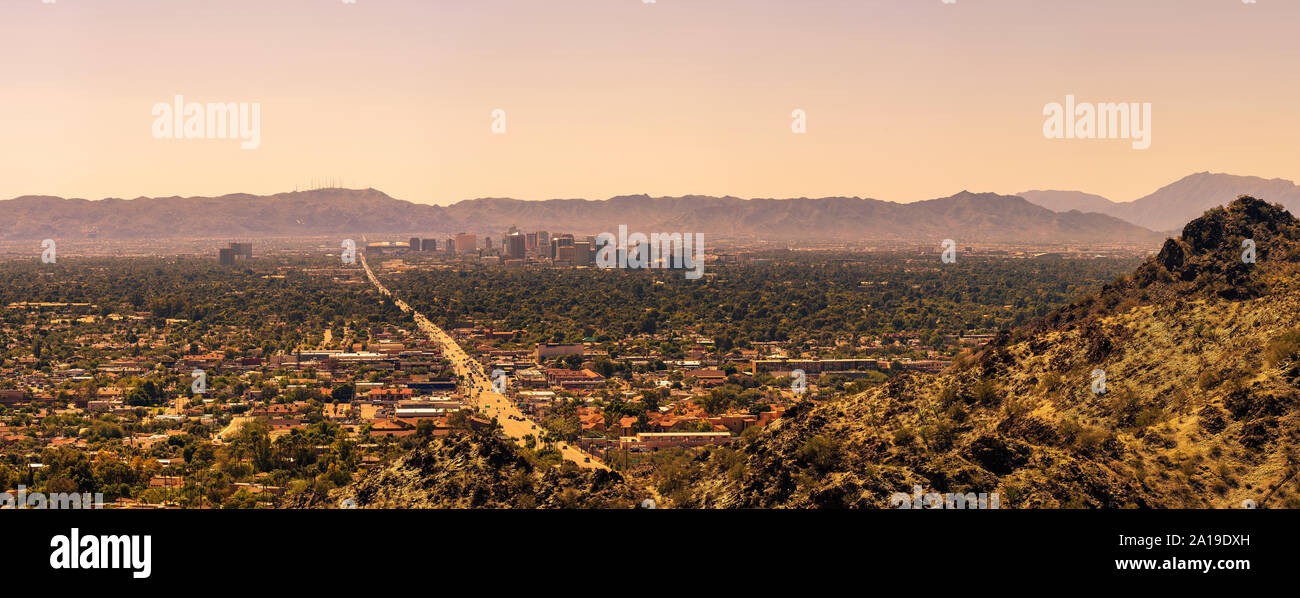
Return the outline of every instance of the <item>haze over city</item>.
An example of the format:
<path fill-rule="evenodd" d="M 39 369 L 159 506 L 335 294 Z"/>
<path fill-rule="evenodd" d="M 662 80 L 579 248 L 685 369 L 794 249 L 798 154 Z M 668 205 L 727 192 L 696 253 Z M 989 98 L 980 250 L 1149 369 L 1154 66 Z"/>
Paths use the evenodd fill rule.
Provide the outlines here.
<path fill-rule="evenodd" d="M 284 192 L 331 181 L 345 187 L 377 187 L 402 200 L 445 205 L 473 197 L 601 199 L 628 193 L 732 195 L 742 197 L 858 196 L 903 202 L 947 196 L 961 189 L 1013 193 L 1028 189 L 1077 189 L 1130 201 L 1191 172 L 1207 171 L 1300 179 L 1293 153 L 1300 126 L 1290 115 L 1299 86 L 1292 63 L 1300 48 L 1294 27 L 1300 3 L 1214 0 L 1068 3 L 1021 0 L 884 2 L 828 1 L 806 7 L 771 1 L 657 2 L 586 0 L 559 2 L 495 1 L 460 3 L 402 0 L 227 2 L 140 0 L 109 2 L 6 2 L 0 9 L 6 92 L 0 100 L 0 121 L 9 142 L 0 151 L 0 199 L 32 194 L 88 198 Z M 261 146 L 243 151 L 236 141 L 154 139 L 150 107 L 179 95 L 196 102 L 257 102 L 261 109 Z M 1045 140 L 1042 109 L 1069 94 L 1084 102 L 1139 102 L 1152 104 L 1151 147 L 1134 151 L 1127 140 Z M 792 134 L 793 110 L 806 112 L 807 134 Z M 505 110 L 507 133 L 492 134 L 493 110 Z"/>

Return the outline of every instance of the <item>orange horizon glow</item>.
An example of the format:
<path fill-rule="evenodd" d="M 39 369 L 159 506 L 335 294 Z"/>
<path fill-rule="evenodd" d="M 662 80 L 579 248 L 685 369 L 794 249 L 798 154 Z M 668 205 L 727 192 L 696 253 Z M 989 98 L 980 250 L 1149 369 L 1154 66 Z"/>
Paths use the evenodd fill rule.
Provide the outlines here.
<path fill-rule="evenodd" d="M 30 194 L 88 198 L 281 193 L 326 179 L 348 188 L 373 187 L 401 200 L 443 205 L 478 197 L 605 199 L 615 195 L 776 197 L 854 196 L 904 202 L 945 197 L 962 190 L 1011 194 L 1032 189 L 1078 190 L 1128 202 L 1196 171 L 1300 180 L 1296 151 L 1300 127 L 1293 102 L 1300 96 L 1300 2 L 1217 0 L 1100 0 L 1088 3 L 1035 0 L 831 0 L 801 3 L 764 0 L 480 0 L 472 3 L 437 0 L 229 0 L 13 1 L 0 5 L 5 92 L 0 98 L 0 200 Z M 1138 102 L 1152 105 L 1151 147 L 1135 151 L 1126 139 L 1045 139 L 1043 108 L 1070 95 L 1082 102 Z M 237 139 L 154 139 L 152 108 L 179 95 L 193 102 L 259 103 L 260 146 L 243 151 Z M 807 134 L 792 134 L 792 110 L 807 114 Z M 507 133 L 492 133 L 495 109 L 506 110 Z"/>

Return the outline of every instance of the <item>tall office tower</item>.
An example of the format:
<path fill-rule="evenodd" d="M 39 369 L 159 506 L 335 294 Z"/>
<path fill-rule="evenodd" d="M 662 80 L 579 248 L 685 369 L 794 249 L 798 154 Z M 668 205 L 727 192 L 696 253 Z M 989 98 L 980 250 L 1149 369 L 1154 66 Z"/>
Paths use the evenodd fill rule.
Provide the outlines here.
<path fill-rule="evenodd" d="M 477 239 L 476 234 L 458 233 L 455 238 L 456 253 L 474 253 L 477 249 Z"/>
<path fill-rule="evenodd" d="M 526 236 L 516 233 L 505 238 L 503 245 L 503 250 L 508 259 L 524 259 L 526 251 Z"/>
<path fill-rule="evenodd" d="M 219 248 L 219 264 L 225 266 L 233 266 L 235 262 L 235 251 L 231 248 Z"/>
<path fill-rule="evenodd" d="M 530 232 L 525 235 L 525 251 L 533 251 L 539 248 L 539 240 L 537 232 Z"/>
<path fill-rule="evenodd" d="M 492 239 L 489 235 L 489 237 L 485 237 L 485 249 L 490 253 L 493 249 L 493 244 Z"/>
<path fill-rule="evenodd" d="M 591 266 L 594 262 L 594 252 L 592 249 L 592 242 L 585 241 L 575 241 L 574 246 L 573 265 L 578 266 Z"/>
<path fill-rule="evenodd" d="M 252 259 L 252 243 L 239 243 L 233 242 L 228 245 L 236 259 Z"/>
<path fill-rule="evenodd" d="M 539 255 L 544 255 L 551 258 L 551 234 L 544 230 L 537 230 L 537 248 L 533 251 Z"/>
<path fill-rule="evenodd" d="M 444 245 L 446 253 L 455 253 L 456 247 L 454 238 L 447 238 Z"/>
<path fill-rule="evenodd" d="M 421 251 L 426 252 L 436 252 L 438 248 L 438 240 L 431 238 L 426 238 L 421 240 Z"/>
<path fill-rule="evenodd" d="M 553 259 L 559 259 L 559 249 L 562 247 L 572 246 L 573 242 L 573 235 L 561 233 L 551 238 L 549 256 Z"/>
<path fill-rule="evenodd" d="M 409 250 L 415 252 L 422 251 L 422 243 L 420 238 L 416 237 L 411 237 L 409 240 Z"/>

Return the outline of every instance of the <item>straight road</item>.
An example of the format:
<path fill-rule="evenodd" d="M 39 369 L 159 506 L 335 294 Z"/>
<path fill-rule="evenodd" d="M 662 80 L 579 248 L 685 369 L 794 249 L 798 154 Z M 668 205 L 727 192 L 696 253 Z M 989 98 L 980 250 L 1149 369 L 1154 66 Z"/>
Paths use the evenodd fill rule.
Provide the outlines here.
<path fill-rule="evenodd" d="M 444 355 L 450 360 L 457 375 L 461 380 L 472 404 L 481 409 L 490 417 L 495 416 L 508 437 L 520 446 L 524 446 L 524 437 L 530 434 L 539 439 L 544 432 L 542 428 L 529 420 L 507 397 L 497 392 L 479 362 L 471 358 L 453 338 L 403 301 L 395 297 L 375 276 L 367 263 L 363 252 L 359 251 L 357 257 L 363 267 L 368 278 L 381 294 L 392 299 L 402 311 L 412 313 L 419 329 L 442 346 Z M 566 442 L 558 443 L 563 458 L 585 468 L 609 470 L 607 466 L 597 458 Z"/>

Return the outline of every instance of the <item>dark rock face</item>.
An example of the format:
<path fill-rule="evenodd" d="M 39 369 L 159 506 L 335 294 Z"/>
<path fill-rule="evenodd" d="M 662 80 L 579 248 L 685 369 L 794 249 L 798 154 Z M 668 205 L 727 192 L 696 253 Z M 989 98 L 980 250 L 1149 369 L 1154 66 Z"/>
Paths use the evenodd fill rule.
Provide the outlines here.
<path fill-rule="evenodd" d="M 1297 396 L 1294 391 L 1288 392 L 1262 391 L 1251 389 L 1244 388 L 1233 391 L 1225 400 L 1224 405 L 1235 419 L 1258 418 L 1268 416 L 1278 416 L 1295 409 L 1297 402 Z"/>
<path fill-rule="evenodd" d="M 1224 208 L 1215 208 L 1184 226 L 1180 246 L 1186 246 L 1186 255 L 1177 256 L 1168 242 L 1155 262 L 1167 269 L 1177 280 L 1191 284 L 1179 290 L 1184 294 L 1209 294 L 1231 300 L 1241 300 L 1259 296 L 1263 289 L 1256 278 L 1257 265 L 1279 255 L 1285 255 L 1284 247 L 1293 246 L 1296 240 L 1296 219 L 1280 205 L 1273 205 L 1244 195 Z M 1254 243 L 1255 262 L 1247 263 L 1243 258 L 1248 243 Z"/>
<path fill-rule="evenodd" d="M 1159 254 L 1155 258 L 1156 264 L 1171 272 L 1179 271 L 1186 262 L 1189 254 L 1189 249 L 1186 244 L 1176 239 L 1167 239 Z"/>
<path fill-rule="evenodd" d="M 1028 459 L 1023 450 L 1002 437 L 984 436 L 973 441 L 970 448 L 970 453 L 972 460 L 988 471 L 998 475 L 1005 475 L 1026 464 Z"/>
<path fill-rule="evenodd" d="M 1247 196 L 1242 196 L 1224 208 L 1216 208 L 1209 211 L 1203 216 L 1188 223 L 1183 230 L 1182 237 L 1195 253 L 1209 253 L 1225 249 L 1234 250 L 1239 248 L 1239 239 L 1270 240 L 1284 230 L 1293 226 L 1296 219 L 1281 205 L 1271 205 L 1261 200 Z"/>

